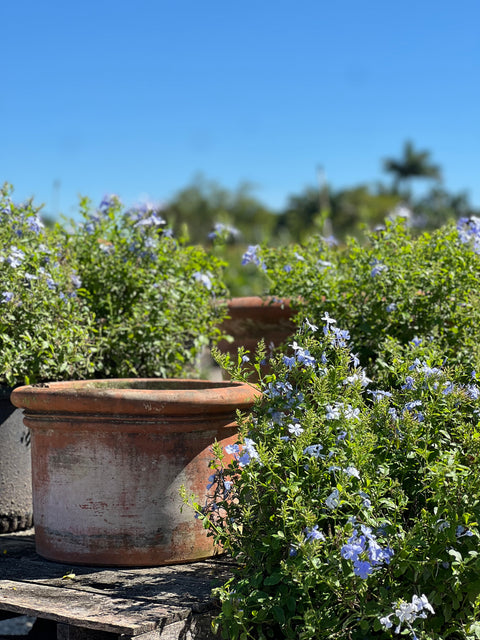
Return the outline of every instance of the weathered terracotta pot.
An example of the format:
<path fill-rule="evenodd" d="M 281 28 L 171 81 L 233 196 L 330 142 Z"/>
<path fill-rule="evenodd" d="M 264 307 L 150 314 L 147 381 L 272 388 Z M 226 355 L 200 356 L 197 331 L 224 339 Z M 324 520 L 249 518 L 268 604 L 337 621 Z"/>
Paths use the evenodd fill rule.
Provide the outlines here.
<path fill-rule="evenodd" d="M 11 389 L 0 388 L 0 534 L 28 528 L 32 526 L 32 501 L 30 436 L 28 430 L 23 423 L 22 411 L 14 407 L 10 401 Z"/>
<path fill-rule="evenodd" d="M 12 393 L 12 403 L 24 409 L 24 420 L 31 432 L 34 517 L 37 552 L 45 558 L 66 563 L 118 566 L 150 566 L 187 562 L 210 557 L 214 552 L 212 541 L 189 507 L 183 507 L 179 492 L 182 485 L 201 499 L 205 494 L 210 470 L 207 465 L 212 457 L 210 447 L 216 439 L 223 447 L 235 441 L 237 428 L 235 420 L 237 410 L 249 410 L 259 392 L 251 386 L 239 383 L 192 380 L 120 379 L 53 383 L 43 386 L 20 387 Z"/>
<path fill-rule="evenodd" d="M 233 341 L 223 340 L 218 343 L 219 350 L 223 353 L 229 353 L 231 357 L 236 358 L 239 347 L 244 346 L 253 356 L 260 340 L 263 339 L 268 350 L 279 346 L 296 331 L 296 326 L 292 319 L 295 314 L 288 299 L 252 297 L 240 297 L 231 299 L 227 302 L 228 308 L 227 317 L 219 327 L 222 332 L 232 337 Z"/>

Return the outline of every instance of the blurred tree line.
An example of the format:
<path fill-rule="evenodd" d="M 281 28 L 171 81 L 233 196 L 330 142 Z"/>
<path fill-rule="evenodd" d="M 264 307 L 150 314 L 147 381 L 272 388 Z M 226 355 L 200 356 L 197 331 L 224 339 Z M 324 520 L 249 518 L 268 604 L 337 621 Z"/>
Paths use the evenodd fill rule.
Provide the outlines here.
<path fill-rule="evenodd" d="M 416 149 L 411 141 L 406 141 L 400 157 L 383 159 L 383 170 L 391 176 L 389 183 L 379 182 L 373 186 L 366 184 L 335 190 L 326 185 L 306 187 L 301 193 L 290 195 L 283 210 L 276 213 L 255 197 L 253 184 L 244 183 L 234 190 L 229 190 L 200 176 L 176 194 L 165 207 L 163 214 L 177 234 L 192 242 L 205 244 L 209 235 L 219 223 L 236 228 L 239 233 L 223 239 L 232 244 L 237 238 L 241 244 L 256 244 L 266 240 L 272 243 L 297 242 L 316 232 L 335 236 L 340 242 L 348 236 L 358 236 L 365 227 L 372 228 L 383 223 L 387 216 L 400 214 L 409 216 L 411 226 L 421 230 L 437 228 L 449 220 L 461 217 L 480 214 L 470 203 L 466 193 L 451 193 L 443 188 L 441 168 L 432 162 L 430 151 Z M 412 184 L 416 181 L 429 181 L 430 188 L 420 197 L 413 195 Z"/>

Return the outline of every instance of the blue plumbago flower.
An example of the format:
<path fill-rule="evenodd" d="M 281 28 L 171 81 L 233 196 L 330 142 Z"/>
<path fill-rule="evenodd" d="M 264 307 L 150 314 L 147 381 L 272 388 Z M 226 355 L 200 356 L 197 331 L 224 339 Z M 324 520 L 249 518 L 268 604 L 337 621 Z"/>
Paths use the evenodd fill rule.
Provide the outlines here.
<path fill-rule="evenodd" d="M 338 443 L 342 441 L 346 438 L 347 434 L 348 433 L 344 430 L 343 430 L 339 432 L 336 438 L 336 442 Z"/>
<path fill-rule="evenodd" d="M 409 368 L 409 370 L 415 370 L 423 373 L 428 377 L 436 375 L 440 375 L 442 372 L 440 368 L 436 367 L 430 367 L 425 361 L 421 362 L 417 357 L 413 364 Z"/>
<path fill-rule="evenodd" d="M 318 260 L 316 264 L 320 268 L 332 267 L 333 265 L 331 262 L 323 260 Z"/>
<path fill-rule="evenodd" d="M 251 263 L 255 264 L 255 265 L 260 267 L 261 261 L 257 253 L 260 248 L 260 245 L 248 245 L 247 249 L 243 255 L 241 264 L 244 265 Z"/>
<path fill-rule="evenodd" d="M 102 213 L 107 213 L 113 208 L 120 205 L 121 201 L 119 197 L 114 194 L 109 195 L 105 195 L 102 200 L 99 206 L 99 211 Z"/>
<path fill-rule="evenodd" d="M 2 298 L 1 301 L 2 303 L 6 303 L 11 302 L 14 296 L 14 295 L 12 292 L 6 291 L 1 294 Z"/>
<path fill-rule="evenodd" d="M 371 272 L 371 276 L 374 277 L 381 273 L 382 272 L 388 270 L 388 266 L 382 263 L 376 259 L 373 259 L 370 263 L 372 266 Z"/>
<path fill-rule="evenodd" d="M 362 370 L 359 372 L 351 375 L 344 379 L 343 384 L 345 385 L 350 384 L 348 385 L 353 385 L 358 382 L 360 382 L 361 386 L 364 387 L 368 385 L 372 381 L 366 376 L 365 371 Z"/>
<path fill-rule="evenodd" d="M 397 304 L 395 303 L 389 303 L 386 307 L 386 311 L 390 313 L 396 310 L 397 308 Z"/>
<path fill-rule="evenodd" d="M 335 324 L 336 322 L 336 320 L 330 317 L 328 312 L 325 312 L 321 319 L 322 320 L 326 323 L 327 327 L 331 324 Z"/>
<path fill-rule="evenodd" d="M 82 286 L 82 282 L 80 278 L 77 274 L 71 274 L 70 278 L 72 285 L 76 288 L 78 288 Z"/>
<path fill-rule="evenodd" d="M 363 579 L 367 579 L 373 572 L 374 568 L 368 561 L 364 560 L 356 559 L 353 564 L 354 568 L 354 574 L 359 577 Z"/>
<path fill-rule="evenodd" d="M 349 404 L 347 404 L 344 409 L 344 415 L 345 419 L 350 420 L 360 420 L 360 409 L 358 408 L 354 408 Z"/>
<path fill-rule="evenodd" d="M 193 274 L 193 278 L 198 282 L 207 288 L 207 290 L 211 290 L 212 286 L 212 282 L 211 280 L 212 274 L 209 272 L 204 273 L 200 272 L 196 272 Z"/>
<path fill-rule="evenodd" d="M 44 225 L 40 218 L 35 214 L 35 215 L 28 218 L 27 220 L 27 224 L 30 230 L 37 234 L 41 232 L 42 228 L 44 228 Z"/>
<path fill-rule="evenodd" d="M 350 355 L 350 359 L 352 363 L 354 368 L 355 368 L 359 367 L 360 363 L 358 356 L 358 354 L 355 354 L 351 353 Z"/>
<path fill-rule="evenodd" d="M 398 415 L 397 411 L 395 407 L 389 407 L 388 410 L 389 415 L 395 420 L 398 420 Z"/>
<path fill-rule="evenodd" d="M 297 362 L 306 366 L 314 366 L 316 363 L 315 359 L 310 353 L 308 349 L 305 349 L 300 346 L 294 341 L 292 345 L 293 350 L 295 351 L 295 355 Z"/>
<path fill-rule="evenodd" d="M 89 222 L 84 224 L 83 226 L 86 232 L 90 235 L 91 235 L 95 232 L 95 228 L 96 224 L 95 221 L 91 221 Z"/>
<path fill-rule="evenodd" d="M 438 532 L 442 532 L 443 531 L 451 526 L 450 522 L 444 519 L 439 519 L 438 521 L 437 519 L 436 525 L 435 525 Z"/>
<path fill-rule="evenodd" d="M 305 317 L 304 324 L 305 326 L 313 332 L 315 332 L 318 330 L 318 326 L 317 326 L 313 324 L 306 318 Z"/>
<path fill-rule="evenodd" d="M 324 534 L 320 531 L 318 531 L 318 525 L 314 525 L 313 527 L 309 528 L 305 528 L 305 541 L 308 542 L 313 542 L 314 540 L 318 540 L 325 541 L 325 538 Z"/>
<path fill-rule="evenodd" d="M 480 218 L 472 215 L 470 218 L 462 217 L 457 221 L 457 230 L 460 242 L 467 244 L 472 242 L 475 253 L 480 253 Z"/>
<path fill-rule="evenodd" d="M 339 506 L 340 502 L 340 495 L 339 491 L 336 487 L 326 499 L 325 503 L 328 508 L 332 510 L 336 509 Z"/>
<path fill-rule="evenodd" d="M 290 382 L 277 381 L 268 383 L 267 387 L 264 391 L 264 395 L 265 395 L 269 398 L 275 398 L 285 396 L 289 396 L 293 392 L 293 388 Z"/>
<path fill-rule="evenodd" d="M 401 389 L 404 390 L 413 390 L 414 388 L 414 380 L 411 376 L 407 376 L 405 380 L 405 384 L 401 386 Z"/>
<path fill-rule="evenodd" d="M 446 381 L 443 385 L 443 387 L 442 394 L 447 395 L 449 395 L 455 391 L 455 387 L 454 383 L 450 381 Z"/>
<path fill-rule="evenodd" d="M 362 499 L 362 503 L 364 507 L 368 509 L 371 508 L 371 502 L 370 498 L 368 494 L 362 491 L 359 491 L 358 494 Z"/>
<path fill-rule="evenodd" d="M 238 444 L 234 444 L 230 445 L 227 445 L 225 448 L 225 452 L 230 455 L 234 454 L 238 454 L 240 452 L 240 448 Z"/>
<path fill-rule="evenodd" d="M 298 262 L 299 261 L 305 261 L 305 260 L 304 256 L 303 256 L 297 252 L 296 251 L 294 255 Z"/>
<path fill-rule="evenodd" d="M 369 390 L 366 392 L 372 395 L 375 402 L 377 402 L 385 398 L 392 397 L 392 395 L 390 392 L 382 390 Z"/>
<path fill-rule="evenodd" d="M 51 290 L 55 290 L 57 286 L 57 284 L 51 277 L 47 277 L 46 281 L 47 287 Z"/>
<path fill-rule="evenodd" d="M 347 467 L 342 470 L 349 476 L 354 477 L 358 479 L 360 479 L 360 475 L 358 470 L 353 466 L 351 465 Z"/>
<path fill-rule="evenodd" d="M 322 240 L 329 246 L 336 246 L 338 245 L 338 241 L 336 239 L 333 235 L 331 235 L 327 237 L 322 237 Z"/>
<path fill-rule="evenodd" d="M 334 402 L 333 405 L 327 404 L 325 408 L 326 410 L 326 414 L 325 418 L 328 420 L 340 419 L 342 415 L 343 403 L 339 402 Z"/>
<path fill-rule="evenodd" d="M 208 491 L 209 490 L 210 490 L 213 485 L 216 484 L 217 480 L 216 475 L 214 474 L 212 475 L 210 475 L 208 479 L 208 483 L 206 487 Z"/>
<path fill-rule="evenodd" d="M 424 341 L 416 336 L 411 340 L 411 344 L 412 344 L 416 347 L 420 346 L 420 344 Z"/>
<path fill-rule="evenodd" d="M 11 215 L 12 211 L 11 206 L 11 202 L 8 202 L 8 200 L 4 206 L 0 206 L 0 214 L 9 215 Z"/>
<path fill-rule="evenodd" d="M 286 273 L 290 273 L 292 271 L 292 267 L 290 265 L 286 265 L 284 266 L 284 270 Z"/>
<path fill-rule="evenodd" d="M 16 268 L 20 266 L 25 257 L 25 253 L 21 250 L 16 247 L 17 246 L 12 246 L 10 250 L 9 256 L 7 256 L 6 261 L 11 267 Z"/>
<path fill-rule="evenodd" d="M 358 525 L 356 525 L 353 534 L 341 548 L 341 554 L 343 558 L 353 561 L 354 574 L 364 579 L 371 575 L 376 568 L 383 564 L 389 564 L 394 552 L 390 547 L 381 547 L 378 542 L 376 537 L 372 532 L 371 528 L 364 525 L 360 525 L 360 534 L 358 530 Z"/>
<path fill-rule="evenodd" d="M 390 629 L 393 625 L 390 617 L 396 616 L 398 623 L 395 629 L 395 633 L 400 634 L 402 624 L 406 625 L 412 633 L 413 640 L 418 640 L 414 631 L 412 625 L 417 619 L 425 619 L 427 616 L 427 612 L 434 614 L 436 613 L 424 594 L 421 596 L 413 595 L 411 603 L 404 601 L 398 601 L 393 605 L 394 609 L 389 615 L 379 618 L 380 622 L 385 629 Z"/>
<path fill-rule="evenodd" d="M 480 390 L 478 386 L 473 384 L 470 384 L 465 386 L 465 392 L 470 399 L 477 400 L 480 396 Z"/>
<path fill-rule="evenodd" d="M 253 440 L 249 438 L 245 438 L 244 446 L 242 453 L 239 458 L 239 463 L 241 466 L 245 466 L 249 464 L 254 460 L 259 460 L 259 455 L 256 449 L 256 444 Z"/>
<path fill-rule="evenodd" d="M 341 347 L 339 348 L 347 347 L 347 343 L 350 339 L 350 335 L 348 330 L 342 330 L 337 327 L 332 327 L 332 331 L 334 335 L 333 344 L 336 347 Z"/>
<path fill-rule="evenodd" d="M 300 434 L 304 432 L 304 430 L 298 422 L 292 422 L 287 426 L 289 433 L 296 436 L 302 435 Z"/>
<path fill-rule="evenodd" d="M 464 536 L 469 537 L 470 537 L 474 535 L 472 531 L 468 530 L 467 528 L 462 525 L 458 525 L 456 529 L 456 535 L 457 539 Z"/>
<path fill-rule="evenodd" d="M 294 557 L 298 554 L 297 549 L 294 545 L 291 545 L 289 551 L 289 555 L 290 557 Z"/>
<path fill-rule="evenodd" d="M 250 357 L 248 355 L 244 354 L 242 357 L 242 363 L 246 363 L 250 361 Z"/>
<path fill-rule="evenodd" d="M 272 420 L 273 423 L 281 427 L 284 423 L 285 417 L 285 413 L 282 412 L 271 408 L 269 410 Z"/>
<path fill-rule="evenodd" d="M 309 456 L 309 457 L 320 458 L 324 458 L 324 455 L 320 453 L 323 449 L 323 446 L 320 444 L 313 444 L 315 445 L 310 445 L 304 449 L 303 454 Z"/>
<path fill-rule="evenodd" d="M 284 356 L 283 359 L 284 364 L 290 369 L 296 364 L 296 360 L 295 356 L 290 357 L 286 356 Z"/>
<path fill-rule="evenodd" d="M 158 227 L 162 226 L 166 224 L 166 220 L 160 216 L 157 212 L 153 211 L 150 215 L 140 218 L 135 224 L 135 226 L 152 227 Z"/>
<path fill-rule="evenodd" d="M 418 399 L 406 403 L 404 409 L 404 411 L 410 411 L 414 408 L 422 405 L 422 401 Z"/>
<path fill-rule="evenodd" d="M 233 226 L 228 224 L 217 222 L 214 226 L 213 230 L 208 234 L 208 239 L 212 240 L 218 237 L 227 237 L 236 238 L 241 235 L 239 230 Z"/>

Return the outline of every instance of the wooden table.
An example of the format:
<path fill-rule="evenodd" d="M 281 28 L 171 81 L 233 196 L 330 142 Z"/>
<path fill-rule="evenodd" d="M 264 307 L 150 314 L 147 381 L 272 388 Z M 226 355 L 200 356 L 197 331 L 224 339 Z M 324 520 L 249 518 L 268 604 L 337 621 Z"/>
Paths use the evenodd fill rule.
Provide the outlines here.
<path fill-rule="evenodd" d="M 0 619 L 18 615 L 27 615 L 50 622 L 59 640 L 188 640 L 212 640 L 218 638 L 211 630 L 211 621 L 218 609 L 210 594 L 212 587 L 220 584 L 230 576 L 231 561 L 223 557 L 189 564 L 150 568 L 131 568 L 123 569 L 60 564 L 42 559 L 35 551 L 34 535 L 33 531 L 0 535 Z"/>

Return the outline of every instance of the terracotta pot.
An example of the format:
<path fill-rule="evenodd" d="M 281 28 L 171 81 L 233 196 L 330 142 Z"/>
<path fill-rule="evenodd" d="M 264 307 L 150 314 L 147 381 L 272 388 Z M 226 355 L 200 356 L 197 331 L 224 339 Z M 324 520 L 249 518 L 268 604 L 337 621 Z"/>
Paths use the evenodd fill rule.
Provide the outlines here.
<path fill-rule="evenodd" d="M 249 410 L 259 392 L 246 384 L 195 380 L 120 379 L 50 383 L 45 386 L 20 387 L 12 393 L 12 403 L 24 409 L 25 424 L 31 429 L 34 516 L 37 552 L 45 558 L 66 563 L 118 566 L 152 566 L 194 561 L 214 555 L 213 543 L 189 507 L 184 507 L 179 492 L 181 485 L 202 500 L 211 471 L 207 464 L 212 457 L 210 447 L 216 439 L 223 447 L 235 441 L 237 428 L 235 420 L 236 409 Z"/>
<path fill-rule="evenodd" d="M 267 350 L 280 346 L 284 342 L 296 331 L 296 326 L 292 319 L 295 314 L 288 299 L 284 299 L 252 297 L 237 297 L 228 301 L 228 316 L 219 327 L 222 332 L 232 337 L 233 341 L 222 340 L 218 344 L 219 350 L 223 353 L 229 353 L 231 357 L 236 358 L 239 347 L 243 346 L 250 351 L 252 357 L 255 353 L 259 340 L 264 339 Z"/>
<path fill-rule="evenodd" d="M 23 423 L 22 411 L 14 407 L 10 401 L 11 389 L 0 388 L 0 533 L 6 533 L 26 529 L 32 526 L 32 501 L 30 436 L 28 430 Z"/>

